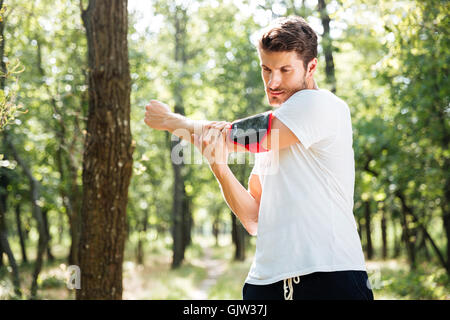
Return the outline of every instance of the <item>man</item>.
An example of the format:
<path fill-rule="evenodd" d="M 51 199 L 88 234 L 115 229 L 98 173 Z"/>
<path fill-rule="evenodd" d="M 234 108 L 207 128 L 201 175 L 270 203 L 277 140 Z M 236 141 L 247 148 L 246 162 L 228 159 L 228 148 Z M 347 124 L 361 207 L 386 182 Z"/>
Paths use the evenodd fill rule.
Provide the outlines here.
<path fill-rule="evenodd" d="M 243 288 L 243 299 L 374 299 L 366 271 L 364 258 L 353 212 L 354 172 L 354 155 L 352 145 L 352 129 L 349 109 L 346 103 L 327 90 L 319 89 L 313 79 L 317 68 L 317 36 L 305 20 L 299 17 L 276 19 L 261 35 L 257 47 L 262 69 L 262 75 L 269 104 L 275 107 L 275 111 L 236 121 L 231 124 L 224 122 L 196 122 L 171 112 L 167 106 L 154 100 L 148 105 L 145 122 L 152 128 L 169 131 L 195 144 L 207 159 L 211 169 L 220 184 L 224 198 L 231 209 L 251 235 L 257 235 L 255 258 Z M 240 184 L 227 165 L 228 152 L 233 151 L 249 151 L 255 153 L 255 164 L 249 179 L 248 191 Z M 246 130 L 239 133 L 237 129 L 254 129 L 253 134 L 246 134 Z"/>

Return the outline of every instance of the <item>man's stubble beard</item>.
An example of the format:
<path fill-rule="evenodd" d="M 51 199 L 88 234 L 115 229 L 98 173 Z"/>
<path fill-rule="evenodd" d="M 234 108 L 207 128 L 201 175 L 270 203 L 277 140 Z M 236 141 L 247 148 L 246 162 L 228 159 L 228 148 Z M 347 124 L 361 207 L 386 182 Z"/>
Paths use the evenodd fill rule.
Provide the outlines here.
<path fill-rule="evenodd" d="M 285 102 L 294 94 L 299 91 L 307 89 L 307 85 L 306 76 L 302 79 L 300 86 L 295 88 L 289 89 L 281 88 L 277 88 L 276 91 L 285 91 L 286 95 L 286 97 L 283 101 L 279 102 L 278 101 L 274 101 L 274 103 L 271 103 L 272 106 L 279 107 Z M 270 103 L 270 99 L 269 97 L 269 101 Z"/>

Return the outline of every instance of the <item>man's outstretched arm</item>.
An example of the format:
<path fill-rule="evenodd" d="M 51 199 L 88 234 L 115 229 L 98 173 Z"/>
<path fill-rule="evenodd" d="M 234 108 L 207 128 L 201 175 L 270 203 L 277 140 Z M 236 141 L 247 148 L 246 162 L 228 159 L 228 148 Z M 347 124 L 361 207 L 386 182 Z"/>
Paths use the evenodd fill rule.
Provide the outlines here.
<path fill-rule="evenodd" d="M 156 100 L 151 100 L 149 104 L 146 107 L 146 112 L 144 122 L 150 127 L 157 130 L 165 130 L 189 142 L 194 143 L 192 134 L 195 134 L 199 136 L 203 134 L 206 129 L 214 128 L 220 130 L 231 125 L 231 123 L 223 121 L 193 120 L 179 114 L 171 112 L 170 108 L 165 104 Z M 227 139 L 228 149 L 235 152 L 244 152 L 248 151 L 244 147 L 233 144 L 231 140 Z"/>
<path fill-rule="evenodd" d="M 232 123 L 221 121 L 193 120 L 176 113 L 171 112 L 167 105 L 156 100 L 152 100 L 146 107 L 145 123 L 152 128 L 159 130 L 166 130 L 183 139 L 193 143 L 192 134 L 201 135 L 205 129 L 214 128 L 221 130 Z M 264 138 L 259 143 L 262 150 L 282 149 L 299 142 L 299 140 L 291 130 L 274 116 L 271 121 L 271 126 Z M 232 141 L 229 134 L 230 130 L 228 129 L 226 137 L 226 144 L 230 152 L 251 152 L 248 148 Z M 262 128 L 255 128 L 256 131 Z M 237 123 L 243 120 L 238 120 Z"/>

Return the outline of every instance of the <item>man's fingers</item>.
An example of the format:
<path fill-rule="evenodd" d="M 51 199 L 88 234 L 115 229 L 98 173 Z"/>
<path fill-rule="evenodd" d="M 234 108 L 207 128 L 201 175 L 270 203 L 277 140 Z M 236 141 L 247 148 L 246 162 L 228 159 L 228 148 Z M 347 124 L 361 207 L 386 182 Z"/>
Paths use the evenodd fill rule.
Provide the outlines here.
<path fill-rule="evenodd" d="M 212 121 L 208 123 L 208 125 L 207 123 L 205 127 L 209 129 L 210 128 L 214 126 L 217 122 L 218 121 Z"/>
<path fill-rule="evenodd" d="M 228 127 L 224 127 L 221 131 L 221 135 L 223 139 L 225 139 L 228 133 L 229 128 Z"/>
<path fill-rule="evenodd" d="M 213 143 L 217 143 L 218 139 L 219 140 L 221 136 L 221 129 L 215 128 L 212 130 L 214 131 L 213 134 Z"/>
<path fill-rule="evenodd" d="M 214 126 L 215 129 L 220 130 L 221 130 L 229 125 L 229 123 L 225 121 L 219 121 L 221 122 L 217 122 Z"/>
<path fill-rule="evenodd" d="M 202 136 L 202 143 L 204 147 L 205 147 L 211 143 L 211 141 L 212 129 L 208 129 Z"/>
<path fill-rule="evenodd" d="M 206 130 L 207 129 L 211 129 L 212 128 L 220 130 L 224 129 L 223 128 L 231 125 L 231 123 L 226 121 L 212 121 L 205 125 Z"/>

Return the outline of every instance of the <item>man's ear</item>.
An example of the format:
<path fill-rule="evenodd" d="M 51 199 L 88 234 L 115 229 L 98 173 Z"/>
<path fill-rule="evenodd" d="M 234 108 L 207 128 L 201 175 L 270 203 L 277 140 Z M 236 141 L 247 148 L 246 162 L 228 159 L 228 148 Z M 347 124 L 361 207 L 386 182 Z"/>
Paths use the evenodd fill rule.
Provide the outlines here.
<path fill-rule="evenodd" d="M 317 58 L 313 58 L 308 64 L 306 72 L 306 76 L 308 77 L 312 77 L 314 74 L 317 68 L 318 61 Z"/>

